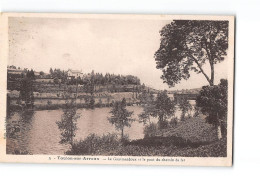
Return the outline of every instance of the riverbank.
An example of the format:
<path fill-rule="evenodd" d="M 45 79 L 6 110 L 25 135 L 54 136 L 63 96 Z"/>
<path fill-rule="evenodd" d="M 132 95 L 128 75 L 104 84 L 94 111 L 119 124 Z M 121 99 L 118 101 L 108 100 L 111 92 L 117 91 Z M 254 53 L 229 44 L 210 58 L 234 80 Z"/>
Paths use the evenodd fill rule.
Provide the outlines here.
<path fill-rule="evenodd" d="M 100 137 L 94 135 L 90 135 L 87 139 L 74 144 L 70 150 L 65 153 L 71 155 L 88 155 L 119 156 L 170 156 L 181 157 L 179 156 L 188 157 L 227 157 L 226 148 L 226 138 L 212 142 L 192 142 L 188 140 L 185 140 L 179 137 L 151 137 L 124 143 L 123 144 L 119 142 L 118 138 L 113 135 Z"/>
<path fill-rule="evenodd" d="M 73 155 L 107 155 L 130 156 L 173 156 L 196 157 L 224 157 L 227 155 L 226 150 L 226 138 L 222 138 L 221 140 L 218 140 L 215 128 L 205 122 L 205 119 L 201 118 L 191 118 L 179 123 L 175 128 L 169 128 L 162 130 L 157 131 L 157 136 L 147 137 L 142 138 L 144 139 L 132 140 L 133 141 L 124 140 L 124 142 L 120 141 L 117 135 L 111 134 L 100 136 L 93 134 L 89 135 L 86 139 L 76 142 L 69 151 L 66 152 L 66 154 Z"/>
<path fill-rule="evenodd" d="M 91 95 L 89 94 L 84 93 L 78 94 L 78 98 L 76 99 L 77 107 L 81 108 L 112 107 L 115 101 L 120 101 L 124 98 L 125 98 L 128 106 L 131 106 L 139 103 L 139 100 L 135 97 L 133 93 L 129 92 L 120 92 L 116 93 L 95 93 L 93 96 L 94 104 L 90 107 L 90 99 Z M 63 95 L 47 93 L 43 93 L 39 94 L 34 92 L 33 107 L 34 110 L 52 110 L 57 109 L 64 108 L 67 100 L 74 100 L 75 102 L 75 96 L 73 93 L 69 99 L 65 98 L 64 97 Z M 14 110 L 14 111 L 21 110 L 25 108 L 25 102 L 19 99 L 19 92 L 17 91 L 13 91 L 9 93 L 8 93 L 7 97 L 8 103 L 8 108 Z"/>
<path fill-rule="evenodd" d="M 8 107 L 8 111 L 13 112 L 15 112 L 27 110 L 41 111 L 42 110 L 52 110 L 65 109 L 66 105 L 64 104 L 44 104 L 42 105 L 35 105 L 34 104 L 33 109 L 27 109 L 24 107 L 20 105 L 11 105 Z M 95 104 L 92 108 L 90 105 L 86 104 L 78 104 L 74 106 L 80 109 L 82 108 L 87 109 L 102 108 L 107 107 L 111 107 L 113 106 L 112 102 L 111 104 Z M 137 104 L 131 103 L 127 103 L 127 106 L 138 106 Z"/>

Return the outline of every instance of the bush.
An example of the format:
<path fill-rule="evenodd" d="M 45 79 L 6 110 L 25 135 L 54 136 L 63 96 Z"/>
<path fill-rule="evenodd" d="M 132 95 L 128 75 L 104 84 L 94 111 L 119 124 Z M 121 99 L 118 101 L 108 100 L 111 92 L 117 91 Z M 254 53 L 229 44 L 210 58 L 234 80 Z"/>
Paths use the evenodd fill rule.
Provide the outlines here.
<path fill-rule="evenodd" d="M 101 137 L 94 134 L 90 134 L 86 139 L 80 141 L 73 144 L 71 150 L 66 152 L 65 154 L 72 155 L 100 155 L 112 150 L 117 149 L 120 144 L 120 142 L 116 134 L 110 134 L 104 135 Z"/>
<path fill-rule="evenodd" d="M 187 99 L 182 99 L 184 100 L 180 101 L 179 106 L 182 113 L 181 116 L 181 120 L 184 121 L 186 117 L 186 113 L 188 118 L 189 118 L 191 117 L 190 112 L 192 110 L 192 106 L 191 105 Z"/>
<path fill-rule="evenodd" d="M 175 128 L 167 129 L 169 130 L 164 131 L 164 136 L 178 136 L 184 138 L 182 139 L 187 139 L 193 142 L 212 142 L 216 140 L 217 140 L 217 131 L 215 127 L 207 123 L 205 119 L 200 118 L 196 118 L 186 119 L 185 117 L 185 121 L 180 121 Z"/>
<path fill-rule="evenodd" d="M 165 129 L 169 127 L 169 122 L 166 120 L 162 120 L 164 121 L 158 121 L 159 128 L 161 129 Z"/>
<path fill-rule="evenodd" d="M 172 118 L 169 123 L 170 127 L 175 127 L 177 125 L 178 121 L 176 117 L 174 118 Z"/>
<path fill-rule="evenodd" d="M 52 101 L 50 100 L 47 101 L 48 106 L 52 105 Z"/>
<path fill-rule="evenodd" d="M 17 155 L 32 155 L 32 154 L 25 150 L 25 151 L 17 149 L 16 148 L 12 154 Z"/>
<path fill-rule="evenodd" d="M 200 114 L 200 108 L 196 106 L 195 107 L 194 111 L 195 111 L 193 115 L 194 118 L 198 118 Z"/>
<path fill-rule="evenodd" d="M 227 120 L 228 100 L 227 102 L 228 96 L 228 84 L 227 80 L 221 79 L 219 84 L 218 85 L 210 86 L 203 86 L 201 91 L 196 100 L 196 104 L 198 108 L 199 106 L 201 111 L 205 116 L 206 114 L 206 118 L 207 122 L 215 126 L 216 127 L 221 127 L 221 131 L 219 131 L 219 136 L 226 136 Z"/>
<path fill-rule="evenodd" d="M 156 136 L 155 135 L 158 130 L 158 127 L 156 123 L 150 123 L 149 125 L 145 126 L 144 131 L 145 138 L 148 137 Z"/>

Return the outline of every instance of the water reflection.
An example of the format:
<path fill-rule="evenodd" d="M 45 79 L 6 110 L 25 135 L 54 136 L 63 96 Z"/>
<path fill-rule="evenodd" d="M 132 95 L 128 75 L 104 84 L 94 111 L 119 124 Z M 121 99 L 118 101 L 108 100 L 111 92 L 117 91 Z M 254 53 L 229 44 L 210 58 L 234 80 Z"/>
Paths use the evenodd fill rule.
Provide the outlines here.
<path fill-rule="evenodd" d="M 21 111 L 23 112 L 18 112 L 11 114 L 7 120 L 7 125 L 6 129 L 7 135 L 7 153 L 10 154 L 10 153 L 15 154 L 30 154 L 28 150 L 27 151 L 28 147 L 27 145 L 28 143 L 28 138 L 23 136 L 28 136 L 30 131 L 32 127 L 32 122 L 34 115 L 35 112 L 33 111 Z"/>
<path fill-rule="evenodd" d="M 56 123 L 57 121 L 61 121 L 61 118 L 63 114 L 63 110 L 43 110 L 45 111 L 16 112 L 10 115 L 7 119 L 7 154 L 21 153 L 24 154 L 28 153 L 31 154 L 62 154 L 69 149 L 69 145 L 60 144 L 60 131 Z M 107 117 L 110 116 L 110 108 L 97 108 L 93 110 L 79 109 L 77 111 L 81 116 L 77 122 L 78 129 L 76 132 L 75 140 L 80 140 L 86 138 L 89 134 L 94 133 L 101 136 L 101 135 L 109 133 L 118 133 L 112 125 L 108 122 Z M 139 139 L 144 137 L 143 132 L 144 125 L 137 121 L 132 123 L 131 128 L 125 128 L 125 134 L 129 135 L 129 139 Z M 142 107 L 126 107 L 130 111 L 134 111 L 133 118 L 137 119 L 139 114 L 142 112 Z"/>

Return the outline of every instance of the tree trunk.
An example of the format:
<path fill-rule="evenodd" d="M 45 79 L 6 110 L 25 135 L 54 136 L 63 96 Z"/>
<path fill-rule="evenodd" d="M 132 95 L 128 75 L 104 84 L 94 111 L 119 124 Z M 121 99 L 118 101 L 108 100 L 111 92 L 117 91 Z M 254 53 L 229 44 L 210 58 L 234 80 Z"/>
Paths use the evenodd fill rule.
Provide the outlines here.
<path fill-rule="evenodd" d="M 163 126 L 163 116 L 159 116 L 159 128 L 162 129 L 163 128 L 162 124 Z"/>
<path fill-rule="evenodd" d="M 219 122 L 217 128 L 218 139 L 220 140 L 222 137 L 221 125 L 221 121 L 219 120 L 218 119 Z M 218 115 L 217 113 L 217 118 L 219 118 Z"/>
<path fill-rule="evenodd" d="M 217 128 L 218 137 L 219 141 L 222 137 L 221 126 L 220 124 Z"/>
<path fill-rule="evenodd" d="M 214 84 L 214 65 L 213 61 L 210 61 L 211 73 L 210 85 L 213 86 Z"/>
<path fill-rule="evenodd" d="M 123 127 L 121 130 L 121 141 L 123 141 L 124 137 Z"/>
<path fill-rule="evenodd" d="M 77 77 L 76 84 L 76 92 L 75 103 L 76 103 L 78 95 L 78 79 Z"/>
<path fill-rule="evenodd" d="M 70 142 L 72 147 L 73 143 L 73 119 L 72 118 L 74 117 L 71 117 L 71 132 L 70 130 L 71 134 L 71 141 Z"/>

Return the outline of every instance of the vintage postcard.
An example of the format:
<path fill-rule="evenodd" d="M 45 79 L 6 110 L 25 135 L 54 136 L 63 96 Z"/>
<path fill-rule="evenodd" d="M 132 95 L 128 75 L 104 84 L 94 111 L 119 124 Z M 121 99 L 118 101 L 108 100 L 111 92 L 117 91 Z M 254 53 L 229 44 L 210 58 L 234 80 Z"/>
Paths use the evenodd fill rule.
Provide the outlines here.
<path fill-rule="evenodd" d="M 0 104 L 0 162 L 104 164 L 159 165 L 206 166 L 232 166 L 233 107 L 234 51 L 234 16 L 178 15 L 141 15 L 30 13 L 2 13 L 0 21 Z"/>

